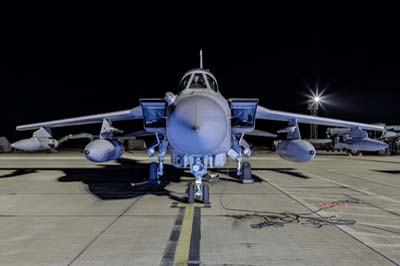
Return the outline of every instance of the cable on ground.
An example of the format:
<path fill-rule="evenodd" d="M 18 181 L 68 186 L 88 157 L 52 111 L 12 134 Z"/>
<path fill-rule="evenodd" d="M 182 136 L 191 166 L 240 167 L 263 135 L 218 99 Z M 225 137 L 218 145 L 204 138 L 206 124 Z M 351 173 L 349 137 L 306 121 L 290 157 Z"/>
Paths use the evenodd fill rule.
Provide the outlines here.
<path fill-rule="evenodd" d="M 249 217 L 252 216 L 260 217 L 264 220 L 262 222 L 250 225 L 251 228 L 255 229 L 259 229 L 267 227 L 282 227 L 287 224 L 294 223 L 299 223 L 305 226 L 308 226 L 316 228 L 320 228 L 326 225 L 345 225 L 350 226 L 355 224 L 357 222 L 355 220 L 347 219 L 338 219 L 336 215 L 328 216 L 322 216 L 318 213 L 324 210 L 339 206 L 343 206 L 349 204 L 357 204 L 361 202 L 354 199 L 350 199 L 342 200 L 326 203 L 321 203 L 319 209 L 310 212 L 304 213 L 282 212 L 283 213 L 258 210 L 244 209 L 234 208 L 230 208 L 224 205 L 222 198 L 227 184 L 226 180 L 220 195 L 220 204 L 224 210 L 234 211 L 249 212 L 254 214 L 246 214 L 245 216 Z"/>

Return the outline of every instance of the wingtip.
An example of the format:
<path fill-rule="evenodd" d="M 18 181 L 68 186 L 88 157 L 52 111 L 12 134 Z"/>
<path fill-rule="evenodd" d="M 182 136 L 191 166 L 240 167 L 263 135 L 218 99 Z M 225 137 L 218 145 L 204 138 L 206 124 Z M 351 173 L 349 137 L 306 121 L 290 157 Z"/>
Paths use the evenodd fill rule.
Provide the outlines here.
<path fill-rule="evenodd" d="M 29 127 L 22 125 L 21 126 L 17 126 L 16 129 L 16 131 L 23 131 L 36 129 L 36 127 Z M 37 128 L 39 128 L 38 126 Z"/>

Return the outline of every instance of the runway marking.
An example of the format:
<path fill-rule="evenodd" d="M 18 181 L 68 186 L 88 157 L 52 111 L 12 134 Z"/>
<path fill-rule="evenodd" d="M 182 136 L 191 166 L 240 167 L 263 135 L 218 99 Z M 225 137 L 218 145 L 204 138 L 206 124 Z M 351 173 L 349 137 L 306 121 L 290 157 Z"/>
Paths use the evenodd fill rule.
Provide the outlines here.
<path fill-rule="evenodd" d="M 185 208 L 185 214 L 183 220 L 182 227 L 174 259 L 173 266 L 194 265 L 200 265 L 199 256 L 193 256 L 190 251 L 195 251 L 199 253 L 199 241 L 200 239 L 198 234 L 198 239 L 192 240 L 194 225 L 195 208 L 197 213 L 198 213 L 196 218 L 200 221 L 200 214 L 199 216 L 200 207 L 205 205 L 189 204 L 178 204 L 178 207 Z M 196 257 L 197 261 L 190 260 L 190 257 Z M 195 250 L 195 247 L 191 247 L 193 243 L 193 246 L 197 246 L 197 250 Z M 199 207 L 194 207 L 197 205 Z M 199 227 L 195 229 L 200 229 Z"/>
<path fill-rule="evenodd" d="M 0 156 L 0 161 L 15 160 L 17 161 L 22 160 L 30 160 L 34 161 L 41 160 L 79 160 L 86 161 L 84 156 L 83 155 L 81 156 L 32 156 Z M 150 159 L 149 157 L 131 156 L 122 156 L 121 158 L 133 159 L 138 160 L 145 160 Z"/>
<path fill-rule="evenodd" d="M 178 203 L 179 212 L 163 257 L 160 266 L 171 266 L 169 265 L 178 266 L 189 265 L 194 266 L 200 265 L 200 239 L 201 227 L 200 223 L 201 219 L 201 213 L 200 209 L 205 205 L 196 203 L 192 204 Z"/>
<path fill-rule="evenodd" d="M 194 217 L 191 235 L 190 249 L 189 258 L 189 265 L 193 266 L 198 265 L 200 265 L 200 249 L 201 229 L 201 208 L 199 207 L 195 207 L 194 210 Z"/>
<path fill-rule="evenodd" d="M 0 157 L 0 161 L 15 160 L 35 160 L 33 161 L 42 160 L 81 160 L 85 158 L 83 157 L 75 157 L 71 156 L 59 157 L 56 156 L 52 157 L 48 156 L 44 157 L 42 156 L 38 157 L 24 156 L 26 157 L 20 156 L 9 156 L 5 157 Z"/>
<path fill-rule="evenodd" d="M 185 213 L 180 234 L 176 251 L 173 265 L 188 265 L 189 258 L 190 240 L 193 222 L 194 206 L 186 206 L 185 209 Z"/>
<path fill-rule="evenodd" d="M 372 196 L 373 196 L 380 199 L 396 203 L 400 203 L 400 201 L 395 199 L 391 198 L 381 195 L 361 189 L 355 188 L 349 185 L 339 182 L 326 178 L 316 175 L 307 172 L 303 172 L 310 176 L 319 179 L 324 180 L 328 182 L 336 184 L 352 190 L 355 191 L 359 192 L 365 195 Z"/>
<path fill-rule="evenodd" d="M 363 213 L 365 214 L 359 213 L 350 212 L 342 211 L 325 211 L 329 216 L 329 214 L 334 215 L 340 215 L 345 216 L 343 215 L 350 216 L 356 216 L 375 217 L 386 218 L 390 218 L 390 216 L 386 215 L 373 214 Z"/>
<path fill-rule="evenodd" d="M 362 235 L 357 235 L 358 231 L 357 231 L 351 227 L 347 226 L 339 225 L 335 225 L 335 227 L 342 231 L 350 237 L 362 244 L 368 248 L 372 251 L 389 261 L 393 264 L 399 266 L 400 264 L 396 262 L 376 249 L 374 247 L 380 247 L 379 245 L 367 237 Z M 301 198 L 290 193 L 283 188 L 276 184 L 271 182 L 268 178 L 261 176 L 263 175 L 257 175 L 268 184 L 288 197 L 292 199 L 305 208 L 311 211 L 315 211 L 316 207 L 310 204 Z M 322 210 L 314 215 L 321 216 L 328 216 L 327 212 L 323 210 Z"/>
<path fill-rule="evenodd" d="M 367 236 L 372 237 L 382 237 L 383 235 L 380 233 L 373 233 L 359 232 L 355 232 L 356 235 L 364 236 L 369 237 Z M 400 239 L 400 236 L 396 235 L 385 234 L 384 237 L 396 239 Z M 379 230 L 378 228 L 377 230 Z"/>
<path fill-rule="evenodd" d="M 329 172 L 331 172 L 347 176 L 353 177 L 359 179 L 366 180 L 366 181 L 375 183 L 387 186 L 399 188 L 400 190 L 400 186 L 399 186 L 392 184 L 387 183 L 375 180 L 372 180 L 367 178 L 352 174 L 350 174 L 342 172 L 332 169 L 328 169 Z"/>
<path fill-rule="evenodd" d="M 161 261 L 160 266 L 169 266 L 173 264 L 173 262 L 177 245 L 179 238 L 180 233 L 183 219 L 185 211 L 185 208 L 179 208 L 178 214 L 176 218 L 175 223 L 165 250 L 164 253 L 163 257 Z"/>
<path fill-rule="evenodd" d="M 377 227 L 375 226 L 390 228 L 399 228 L 400 230 L 400 225 L 386 224 L 374 223 L 370 223 L 365 222 L 361 223 L 358 223 L 363 225 L 372 226 L 370 227 L 374 226 Z"/>
<path fill-rule="evenodd" d="M 91 247 L 94 242 L 98 239 L 112 226 L 123 216 L 143 197 L 139 197 L 133 201 L 127 208 L 114 219 L 89 242 L 73 259 L 67 264 L 67 266 L 71 266 L 77 259 Z"/>

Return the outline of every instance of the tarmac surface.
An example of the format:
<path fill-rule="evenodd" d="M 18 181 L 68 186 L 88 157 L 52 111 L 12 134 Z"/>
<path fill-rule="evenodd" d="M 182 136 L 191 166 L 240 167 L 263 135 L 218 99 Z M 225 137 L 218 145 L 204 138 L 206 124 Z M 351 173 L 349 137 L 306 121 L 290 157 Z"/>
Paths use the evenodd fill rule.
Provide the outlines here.
<path fill-rule="evenodd" d="M 210 187 L 211 207 L 198 203 L 190 205 L 184 203 L 187 183 L 193 181 L 191 175 L 182 170 L 167 167 L 163 183 L 154 187 L 143 183 L 147 177 L 148 161 L 143 153 L 126 153 L 121 160 L 102 164 L 89 163 L 80 152 L 61 152 L 54 154 L 36 154 L 14 153 L 0 155 L 0 265 L 79 265 L 83 266 L 136 265 L 310 265 L 400 265 L 400 157 L 326 155 L 318 155 L 314 161 L 306 164 L 297 164 L 282 160 L 273 153 L 261 153 L 250 159 L 255 183 L 242 185 L 235 176 L 234 166 L 232 162 L 225 168 L 214 170 L 219 177 L 207 182 Z"/>

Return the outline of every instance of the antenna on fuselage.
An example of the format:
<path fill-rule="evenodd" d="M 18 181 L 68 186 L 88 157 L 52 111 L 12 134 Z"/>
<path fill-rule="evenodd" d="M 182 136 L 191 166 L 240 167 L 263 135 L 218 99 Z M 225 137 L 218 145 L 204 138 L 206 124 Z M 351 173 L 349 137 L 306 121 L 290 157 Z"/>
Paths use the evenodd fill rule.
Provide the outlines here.
<path fill-rule="evenodd" d="M 200 69 L 203 69 L 203 56 L 202 49 L 200 49 Z"/>

